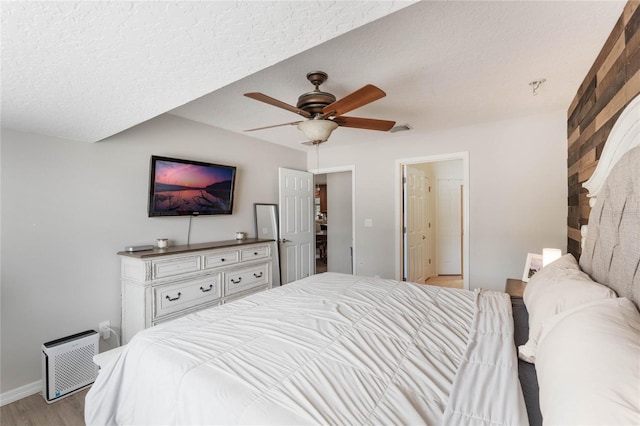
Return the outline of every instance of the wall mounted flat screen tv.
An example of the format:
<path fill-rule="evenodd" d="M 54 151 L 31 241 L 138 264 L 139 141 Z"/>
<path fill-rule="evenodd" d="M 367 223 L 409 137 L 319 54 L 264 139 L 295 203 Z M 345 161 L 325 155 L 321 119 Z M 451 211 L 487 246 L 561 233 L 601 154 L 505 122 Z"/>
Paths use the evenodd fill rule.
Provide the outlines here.
<path fill-rule="evenodd" d="M 149 217 L 165 216 L 208 215 L 231 214 L 233 206 L 233 199 L 236 171 L 235 167 L 196 161 L 156 156 L 151 156 L 148 213 Z"/>

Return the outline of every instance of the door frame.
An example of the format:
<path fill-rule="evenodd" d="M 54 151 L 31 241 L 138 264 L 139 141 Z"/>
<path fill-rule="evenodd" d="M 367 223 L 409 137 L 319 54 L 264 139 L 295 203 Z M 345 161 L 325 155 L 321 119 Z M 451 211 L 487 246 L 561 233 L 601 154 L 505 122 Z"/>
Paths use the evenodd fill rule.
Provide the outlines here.
<path fill-rule="evenodd" d="M 322 174 L 328 174 L 340 172 L 351 172 L 352 198 L 352 260 L 352 265 L 353 275 L 357 275 L 356 263 L 356 231 L 355 226 L 356 210 L 355 195 L 356 169 L 355 165 L 347 165 L 343 166 L 339 166 L 326 168 L 321 168 L 308 171 L 315 175 Z M 315 262 L 314 264 L 314 273 L 315 271 Z"/>
<path fill-rule="evenodd" d="M 464 191 L 463 196 L 463 204 L 462 208 L 463 214 L 463 283 L 464 289 L 469 289 L 469 269 L 469 221 L 470 210 L 469 208 L 470 192 L 469 175 L 469 151 L 450 153 L 420 157 L 413 157 L 395 160 L 395 232 L 395 273 L 397 280 L 402 281 L 403 265 L 404 260 L 402 223 L 403 219 L 403 179 L 402 170 L 403 166 L 424 163 L 428 163 L 453 160 L 462 160 L 463 178 Z"/>

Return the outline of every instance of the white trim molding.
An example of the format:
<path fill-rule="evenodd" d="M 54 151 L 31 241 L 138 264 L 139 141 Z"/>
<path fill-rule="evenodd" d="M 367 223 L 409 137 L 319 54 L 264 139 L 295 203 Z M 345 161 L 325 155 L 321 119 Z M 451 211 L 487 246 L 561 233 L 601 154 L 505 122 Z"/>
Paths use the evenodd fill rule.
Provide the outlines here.
<path fill-rule="evenodd" d="M 356 169 L 355 165 L 346 165 L 342 166 L 338 166 L 325 168 L 321 168 L 313 170 L 307 170 L 315 175 L 336 173 L 341 172 L 351 172 L 352 189 L 351 187 L 352 195 L 352 270 L 354 275 L 357 275 L 356 248 L 356 204 L 355 200 L 356 192 Z"/>
<path fill-rule="evenodd" d="M 0 394 L 0 407 L 11 403 L 40 392 L 42 391 L 42 379 L 28 384 L 6 392 Z"/>

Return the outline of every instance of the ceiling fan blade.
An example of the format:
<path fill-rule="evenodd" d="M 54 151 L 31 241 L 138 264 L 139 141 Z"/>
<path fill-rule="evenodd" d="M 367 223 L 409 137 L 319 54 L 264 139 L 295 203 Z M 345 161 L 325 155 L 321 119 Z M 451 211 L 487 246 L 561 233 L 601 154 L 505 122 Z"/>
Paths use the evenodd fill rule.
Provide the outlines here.
<path fill-rule="evenodd" d="M 339 126 L 346 127 L 350 127 L 370 130 L 387 131 L 391 129 L 395 125 L 395 121 L 384 120 L 364 118 L 339 116 L 341 117 L 336 117 L 333 121 L 337 123 Z"/>
<path fill-rule="evenodd" d="M 386 93 L 374 85 L 369 84 L 354 92 L 324 107 L 323 110 L 324 117 L 331 116 L 339 116 L 343 114 L 365 105 L 383 97 L 386 96 Z"/>
<path fill-rule="evenodd" d="M 303 121 L 297 121 L 293 122 L 285 123 L 274 125 L 261 127 L 244 130 L 246 132 L 260 130 L 278 127 L 290 125 L 296 125 L 302 122 Z"/>
<path fill-rule="evenodd" d="M 270 105 L 278 107 L 295 113 L 303 116 L 306 118 L 311 118 L 311 114 L 305 111 L 281 101 L 258 92 L 251 92 L 249 93 L 245 93 L 244 96 L 266 103 Z"/>

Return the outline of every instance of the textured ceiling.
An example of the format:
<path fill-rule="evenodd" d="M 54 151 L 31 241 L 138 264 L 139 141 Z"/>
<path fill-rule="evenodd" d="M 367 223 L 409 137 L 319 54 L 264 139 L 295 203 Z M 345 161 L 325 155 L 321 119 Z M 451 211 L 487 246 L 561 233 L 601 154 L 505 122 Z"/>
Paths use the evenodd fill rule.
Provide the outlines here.
<path fill-rule="evenodd" d="M 409 123 L 417 133 L 567 109 L 580 85 L 622 12 L 625 1 L 468 1 L 423 1 L 359 28 L 223 88 L 175 110 L 172 114 L 235 131 L 300 120 L 295 114 L 241 96 L 244 92 L 257 91 L 294 105 L 299 95 L 313 88 L 305 78 L 307 71 L 319 69 L 329 73 L 329 79 L 321 88 L 340 98 L 368 83 L 375 84 L 388 93 L 386 97 L 346 115 L 395 120 L 400 124 Z M 324 146 L 363 143 L 376 139 L 396 140 L 403 134 L 338 128 Z M 247 133 L 246 135 L 305 150 L 312 149 L 301 144 L 305 138 L 293 125 Z M 542 78 L 547 79 L 534 97 L 529 82 Z"/>
<path fill-rule="evenodd" d="M 165 112 L 234 131 L 298 120 L 297 115 L 241 96 L 244 92 L 259 91 L 293 105 L 299 95 L 313 88 L 305 78 L 307 71 L 326 70 L 330 78 L 321 88 L 340 98 L 370 82 L 385 90 L 388 96 L 347 115 L 396 120 L 421 132 L 566 109 L 622 11 L 625 1 L 503 1 L 341 2 L 280 1 L 246 2 L 2 2 L 2 127 L 85 141 L 97 141 Z M 305 150 L 302 134 L 293 126 L 246 133 L 253 137 Z M 392 140 L 397 134 L 338 128 L 327 142 L 337 146 L 383 138 Z M 533 97 L 529 81 L 547 78 L 538 95 Z"/>
<path fill-rule="evenodd" d="M 88 1 L 76 2 L 2 2 L 2 8 L 2 97 L 2 127 L 83 141 L 97 141 L 147 120 L 357 27 L 410 4 L 405 1 L 337 1 L 281 1 L 125 2 L 121 1 L 99 2 Z"/>

